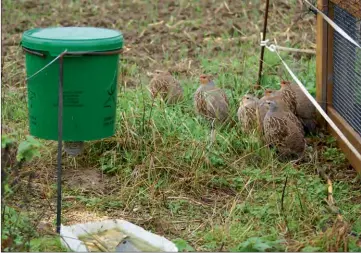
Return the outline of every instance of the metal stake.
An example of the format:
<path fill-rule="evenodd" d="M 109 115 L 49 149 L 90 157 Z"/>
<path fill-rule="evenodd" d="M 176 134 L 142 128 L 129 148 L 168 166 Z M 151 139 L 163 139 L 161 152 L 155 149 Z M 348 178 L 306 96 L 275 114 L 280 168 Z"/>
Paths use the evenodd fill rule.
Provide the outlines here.
<path fill-rule="evenodd" d="M 258 89 L 260 88 L 260 84 L 262 75 L 263 66 L 264 54 L 265 48 L 263 45 L 261 48 L 261 54 L 260 58 L 259 67 L 258 79 L 257 84 L 255 88 Z M 264 42 L 266 38 L 267 26 L 268 19 L 269 5 L 269 0 L 266 0 L 266 5 L 264 17 L 264 23 L 263 30 L 262 39 Z"/>
<path fill-rule="evenodd" d="M 64 55 L 62 55 L 59 59 L 59 92 L 58 97 L 59 95 L 58 102 L 58 143 L 57 166 L 57 206 L 56 227 L 56 232 L 60 234 L 61 222 L 61 215 L 62 193 L 62 146 L 63 124 L 63 59 Z"/>

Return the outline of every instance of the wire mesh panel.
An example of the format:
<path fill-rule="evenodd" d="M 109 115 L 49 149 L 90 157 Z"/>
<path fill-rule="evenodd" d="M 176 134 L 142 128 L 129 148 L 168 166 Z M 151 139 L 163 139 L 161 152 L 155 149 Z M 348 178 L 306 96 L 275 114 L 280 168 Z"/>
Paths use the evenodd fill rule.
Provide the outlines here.
<path fill-rule="evenodd" d="M 361 50 L 351 43 L 336 31 L 334 33 L 334 50 L 333 54 L 334 56 L 333 95 L 333 99 L 332 103 L 335 109 L 356 132 L 361 135 Z M 361 20 L 356 18 L 342 8 L 335 6 L 334 11 L 334 22 L 338 25 L 349 35 L 361 45 Z"/>

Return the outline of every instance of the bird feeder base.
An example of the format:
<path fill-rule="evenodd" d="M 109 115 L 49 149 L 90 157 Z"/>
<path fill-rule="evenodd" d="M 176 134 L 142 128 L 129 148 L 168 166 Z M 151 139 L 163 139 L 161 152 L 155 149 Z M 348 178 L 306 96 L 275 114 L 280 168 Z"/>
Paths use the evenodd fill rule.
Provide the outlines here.
<path fill-rule="evenodd" d="M 67 154 L 74 157 L 78 155 L 83 152 L 84 146 L 84 142 L 80 141 L 77 141 L 73 142 L 64 142 L 64 149 Z"/>

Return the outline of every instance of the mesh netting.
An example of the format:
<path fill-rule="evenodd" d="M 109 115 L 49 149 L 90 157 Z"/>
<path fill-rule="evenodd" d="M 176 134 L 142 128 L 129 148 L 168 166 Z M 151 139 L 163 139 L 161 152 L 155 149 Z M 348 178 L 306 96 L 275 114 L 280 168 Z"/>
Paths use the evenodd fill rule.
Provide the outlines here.
<path fill-rule="evenodd" d="M 333 81 L 334 85 L 333 90 L 333 100 L 332 102 L 335 109 L 354 129 L 357 132 L 361 135 L 361 50 L 351 43 L 336 31 L 334 33 L 334 72 Z M 339 26 L 350 36 L 361 45 L 361 20 L 357 19 L 346 11 L 335 5 L 334 22 Z"/>

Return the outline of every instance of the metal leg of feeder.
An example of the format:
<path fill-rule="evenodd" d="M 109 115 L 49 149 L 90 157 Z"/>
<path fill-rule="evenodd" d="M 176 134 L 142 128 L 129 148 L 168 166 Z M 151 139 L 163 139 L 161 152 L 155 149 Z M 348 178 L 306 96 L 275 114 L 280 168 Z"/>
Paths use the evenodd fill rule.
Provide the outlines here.
<path fill-rule="evenodd" d="M 58 97 L 59 95 L 58 108 L 58 138 L 57 171 L 57 205 L 56 226 L 56 232 L 60 234 L 61 222 L 61 215 L 62 193 L 62 145 L 63 123 L 63 57 L 62 55 L 59 59 L 59 92 Z"/>

